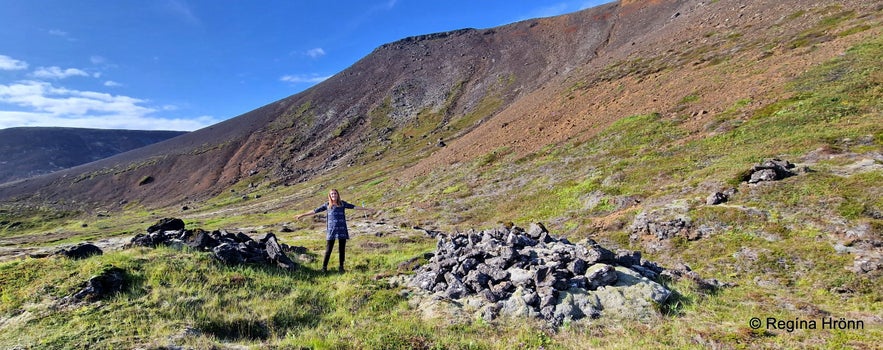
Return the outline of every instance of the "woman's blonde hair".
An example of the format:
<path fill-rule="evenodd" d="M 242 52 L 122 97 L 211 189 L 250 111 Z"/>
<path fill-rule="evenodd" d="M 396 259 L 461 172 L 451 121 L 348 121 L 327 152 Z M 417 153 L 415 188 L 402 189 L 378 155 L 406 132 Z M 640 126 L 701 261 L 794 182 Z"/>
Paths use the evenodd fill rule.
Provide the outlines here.
<path fill-rule="evenodd" d="M 336 189 L 331 189 L 328 194 L 328 205 L 329 209 L 337 206 L 341 206 L 342 204 L 341 203 L 339 191 Z M 338 197 L 336 201 L 332 199 L 331 194 L 332 193 L 334 192 L 338 193 Z"/>

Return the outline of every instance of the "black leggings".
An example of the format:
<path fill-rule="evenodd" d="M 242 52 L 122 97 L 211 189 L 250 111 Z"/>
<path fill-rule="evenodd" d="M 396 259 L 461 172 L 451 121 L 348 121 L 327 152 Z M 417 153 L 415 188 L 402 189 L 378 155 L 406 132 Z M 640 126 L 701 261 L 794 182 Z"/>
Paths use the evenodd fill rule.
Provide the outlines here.
<path fill-rule="evenodd" d="M 328 263 L 334 246 L 334 240 L 326 240 L 326 249 L 323 262 L 323 270 L 327 270 Z M 339 269 L 342 270 L 344 269 L 346 239 L 339 239 Z"/>

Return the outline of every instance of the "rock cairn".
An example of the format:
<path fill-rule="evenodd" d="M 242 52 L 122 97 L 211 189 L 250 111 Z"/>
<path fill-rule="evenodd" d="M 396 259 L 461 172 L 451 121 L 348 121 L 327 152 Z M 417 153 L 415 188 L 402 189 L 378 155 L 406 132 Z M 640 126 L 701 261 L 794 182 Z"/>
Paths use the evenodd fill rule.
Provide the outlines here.
<path fill-rule="evenodd" d="M 182 220 L 174 218 L 166 218 L 149 227 L 146 234 L 138 234 L 130 241 L 129 246 L 137 246 L 154 247 L 162 245 L 182 248 L 186 246 L 197 251 L 210 251 L 216 259 L 226 264 L 233 265 L 246 263 L 259 264 L 273 264 L 282 268 L 290 270 L 296 268 L 296 264 L 284 252 L 296 252 L 299 247 L 290 247 L 284 244 L 280 244 L 273 233 L 267 233 L 257 240 L 243 233 L 233 233 L 217 230 L 210 232 L 201 229 L 191 230 L 184 229 L 184 224 Z"/>
<path fill-rule="evenodd" d="M 796 166 L 788 161 L 775 158 L 764 161 L 760 164 L 754 166 L 750 169 L 747 172 L 745 181 L 751 184 L 767 181 L 776 181 L 797 175 L 797 173 L 791 170 L 796 168 Z"/>
<path fill-rule="evenodd" d="M 427 303 L 416 307 L 432 307 L 432 303 L 441 300 L 457 300 L 457 304 L 473 306 L 481 317 L 491 321 L 501 315 L 541 318 L 556 326 L 568 321 L 600 317 L 604 315 L 643 319 L 658 313 L 658 305 L 665 302 L 673 293 L 657 282 L 661 276 L 676 278 L 684 274 L 673 274 L 653 262 L 642 259 L 640 252 L 623 250 L 614 252 L 602 247 L 594 241 L 588 240 L 575 244 L 564 238 L 552 237 L 542 224 L 531 224 L 527 231 L 517 227 L 449 235 L 439 234 L 437 249 L 426 265 L 420 266 L 407 284 L 419 292 L 429 296 Z"/>

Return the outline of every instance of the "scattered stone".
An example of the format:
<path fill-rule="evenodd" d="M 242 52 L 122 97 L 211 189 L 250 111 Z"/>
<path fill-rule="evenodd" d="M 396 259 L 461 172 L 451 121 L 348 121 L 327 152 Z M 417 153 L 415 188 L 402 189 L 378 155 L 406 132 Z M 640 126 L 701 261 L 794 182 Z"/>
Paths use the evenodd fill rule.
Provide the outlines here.
<path fill-rule="evenodd" d="M 443 232 L 439 231 L 430 229 L 426 229 L 422 227 L 418 226 L 413 226 L 412 229 L 416 230 L 423 231 L 429 236 L 433 238 L 435 238 L 440 234 Z"/>
<path fill-rule="evenodd" d="M 126 272 L 122 269 L 112 266 L 110 266 L 98 275 L 92 277 L 85 283 L 83 288 L 71 295 L 62 299 L 62 302 L 97 301 L 105 298 L 123 290 L 125 286 Z"/>
<path fill-rule="evenodd" d="M 877 272 L 878 274 L 883 268 L 883 257 L 879 254 L 858 255 L 854 260 L 853 266 L 851 270 L 856 273 L 861 274 L 869 274 Z"/>
<path fill-rule="evenodd" d="M 679 264 L 673 269 L 669 269 L 662 271 L 660 275 L 672 280 L 680 280 L 678 279 L 686 278 L 694 282 L 700 290 L 713 291 L 723 288 L 735 286 L 731 283 L 724 283 L 714 279 L 702 279 L 696 272 L 692 271 L 690 267 L 685 264 Z"/>
<path fill-rule="evenodd" d="M 728 201 L 737 191 L 735 188 L 730 188 L 725 190 L 711 193 L 706 199 L 706 205 L 716 205 L 721 204 Z"/>
<path fill-rule="evenodd" d="M 707 205 L 717 205 L 725 202 L 728 201 L 729 197 L 723 193 L 721 192 L 714 192 L 707 197 L 706 202 Z"/>
<path fill-rule="evenodd" d="M 94 255 L 102 255 L 103 251 L 98 247 L 93 244 L 89 243 L 81 243 L 69 248 L 64 248 L 60 250 L 55 253 L 57 255 L 61 255 L 74 260 L 84 259 Z"/>
<path fill-rule="evenodd" d="M 670 219 L 668 213 L 642 211 L 635 218 L 631 226 L 631 232 L 630 237 L 633 241 L 638 239 L 643 235 L 648 235 L 655 236 L 657 240 L 666 240 L 681 235 L 687 236 L 692 226 L 692 220 L 688 217 L 684 215 L 679 215 Z"/>
<path fill-rule="evenodd" d="M 776 181 L 797 175 L 796 173 L 792 171 L 796 166 L 790 162 L 779 159 L 770 159 L 758 165 L 753 166 L 747 173 L 747 177 L 746 181 L 750 184 L 755 184 L 759 182 L 772 181 Z"/>
<path fill-rule="evenodd" d="M 218 241 L 209 233 L 201 229 L 196 231 L 191 240 L 187 241 L 187 245 L 191 248 L 195 250 L 204 251 L 210 250 L 214 247 L 219 245 Z M 219 231 L 215 236 L 220 236 Z"/>
<path fill-rule="evenodd" d="M 139 187 L 140 186 L 146 185 L 148 184 L 153 183 L 155 179 L 151 176 L 147 176 L 143 178 L 138 182 Z"/>
<path fill-rule="evenodd" d="M 293 270 L 297 265 L 287 257 L 284 252 L 283 249 L 278 242 L 276 236 L 269 232 L 261 242 L 265 246 L 265 250 L 270 261 L 276 263 L 276 265 L 284 269 Z"/>
<path fill-rule="evenodd" d="M 183 220 L 175 218 L 165 218 L 160 220 L 155 224 L 147 228 L 147 232 L 152 233 L 160 231 L 177 231 L 184 230 L 185 226 Z"/>

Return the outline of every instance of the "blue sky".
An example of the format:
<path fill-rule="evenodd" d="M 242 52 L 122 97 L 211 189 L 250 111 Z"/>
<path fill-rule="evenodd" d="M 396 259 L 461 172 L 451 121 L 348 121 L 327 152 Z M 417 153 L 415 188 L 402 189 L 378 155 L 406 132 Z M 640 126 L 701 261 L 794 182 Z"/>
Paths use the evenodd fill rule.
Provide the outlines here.
<path fill-rule="evenodd" d="M 603 0 L 588 0 L 539 2 L 514 0 L 446 1 L 390 0 L 364 1 L 220 0 L 0 0 L 0 129 L 21 126 L 49 126 L 157 130 L 194 130 L 231 118 L 277 100 L 298 93 L 347 68 L 379 46 L 405 37 L 466 28 L 488 28 L 528 19 L 564 14 L 610 2 Z"/>

